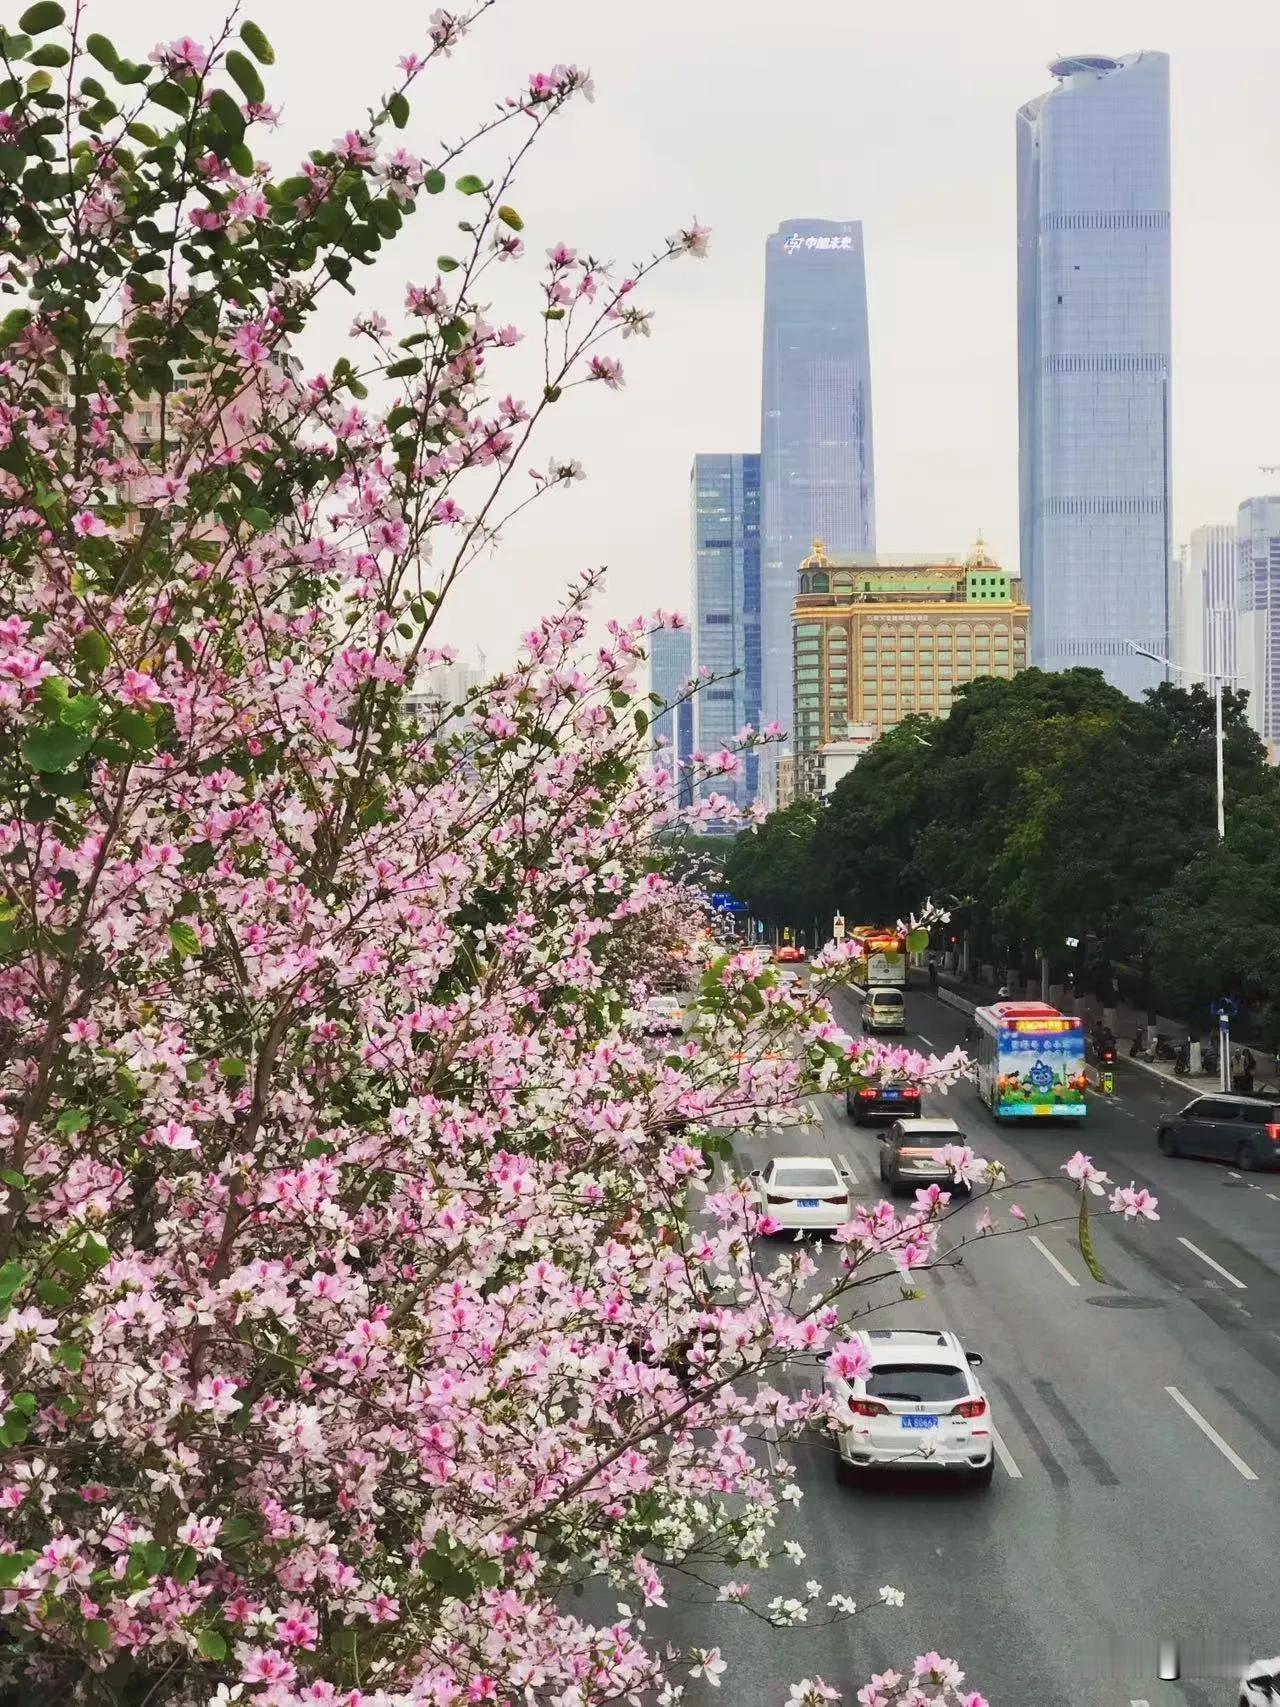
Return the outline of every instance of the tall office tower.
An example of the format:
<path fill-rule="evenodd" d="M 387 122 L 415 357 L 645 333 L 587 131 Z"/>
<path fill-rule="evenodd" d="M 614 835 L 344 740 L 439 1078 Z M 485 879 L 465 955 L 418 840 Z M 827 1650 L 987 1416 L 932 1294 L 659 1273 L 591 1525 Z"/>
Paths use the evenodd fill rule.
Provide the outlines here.
<path fill-rule="evenodd" d="M 667 703 L 671 709 L 654 712 L 651 724 L 652 735 L 666 743 L 660 751 L 655 747 L 654 762 L 672 774 L 672 804 L 681 807 L 691 806 L 693 794 L 689 765 L 694 748 L 693 727 L 693 706 L 689 699 L 676 703 L 693 674 L 693 644 L 691 631 L 686 628 L 678 630 L 661 629 L 650 637 L 650 691 Z"/>
<path fill-rule="evenodd" d="M 1239 506 L 1236 533 L 1236 561 L 1238 608 L 1238 635 L 1236 661 L 1241 686 L 1250 689 L 1249 721 L 1271 749 L 1273 761 L 1280 738 L 1280 495 L 1250 497 Z"/>
<path fill-rule="evenodd" d="M 1237 628 L 1239 608 L 1239 588 L 1236 567 L 1236 528 L 1227 524 L 1208 524 L 1193 529 L 1184 553 L 1181 593 L 1180 643 L 1172 654 L 1189 678 L 1209 685 L 1215 676 L 1233 677 L 1237 670 Z"/>
<path fill-rule="evenodd" d="M 790 726 L 793 701 L 792 607 L 799 566 L 820 537 L 834 556 L 872 552 L 876 549 L 869 337 L 862 223 L 798 218 L 784 223 L 767 239 L 761 444 L 761 490 L 762 696 L 764 721 Z"/>
<path fill-rule="evenodd" d="M 697 454 L 691 470 L 690 497 L 692 540 L 694 665 L 699 673 L 708 668 L 716 679 L 699 690 L 693 705 L 696 749 L 709 755 L 732 745 L 743 725 L 761 726 L 761 637 L 760 456 L 754 453 Z M 716 781 L 713 788 L 746 807 L 759 795 L 760 753 L 745 753 L 741 776 Z"/>
<path fill-rule="evenodd" d="M 1021 108 L 1017 114 L 1019 407 L 1021 571 L 1032 612 L 1032 663 L 1047 669 L 1093 666 L 1134 698 L 1165 676 L 1162 666 L 1134 654 L 1129 642 L 1166 656 L 1170 573 L 1170 210 L 1169 61 L 1165 53 L 1143 52 L 1122 57 L 1082 56 L 1054 61 L 1055 87 Z"/>

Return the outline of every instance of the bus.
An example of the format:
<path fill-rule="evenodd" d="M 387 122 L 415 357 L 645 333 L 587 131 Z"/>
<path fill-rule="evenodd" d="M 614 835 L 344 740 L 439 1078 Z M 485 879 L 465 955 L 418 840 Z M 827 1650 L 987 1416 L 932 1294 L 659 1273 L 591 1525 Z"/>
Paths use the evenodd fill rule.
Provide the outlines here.
<path fill-rule="evenodd" d="M 905 941 L 896 930 L 866 925 L 854 927 L 850 934 L 859 951 L 853 963 L 855 983 L 867 989 L 889 987 L 905 990 L 907 981 L 906 970 L 907 962 Z"/>
<path fill-rule="evenodd" d="M 1043 1003 L 1006 1001 L 974 1011 L 976 1077 L 979 1096 L 997 1119 L 1083 1119 L 1087 1113 L 1084 1022 Z"/>

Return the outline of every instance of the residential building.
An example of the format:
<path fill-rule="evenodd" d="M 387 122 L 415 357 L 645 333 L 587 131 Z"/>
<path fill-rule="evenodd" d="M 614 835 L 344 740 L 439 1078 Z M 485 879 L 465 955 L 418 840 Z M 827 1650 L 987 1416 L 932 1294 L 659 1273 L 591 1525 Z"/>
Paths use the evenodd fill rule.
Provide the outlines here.
<path fill-rule="evenodd" d="M 1236 531 L 1236 563 L 1238 610 L 1236 666 L 1240 686 L 1248 688 L 1250 696 L 1248 712 L 1250 723 L 1273 751 L 1280 738 L 1280 495 L 1250 497 L 1239 506 Z"/>
<path fill-rule="evenodd" d="M 1181 549 L 1180 605 L 1178 629 L 1172 655 L 1186 679 L 1210 684 L 1215 676 L 1233 677 L 1237 670 L 1237 634 L 1239 611 L 1239 582 L 1236 566 L 1236 528 L 1228 524 L 1208 524 L 1192 529 L 1188 544 Z"/>
<path fill-rule="evenodd" d="M 787 220 L 767 239 L 761 442 L 761 564 L 762 696 L 764 721 L 789 725 L 793 702 L 791 617 L 796 567 L 816 537 L 824 539 L 834 554 L 874 552 L 876 545 L 869 334 L 862 225 L 859 221 Z"/>
<path fill-rule="evenodd" d="M 659 629 L 650 636 L 650 691 L 661 699 L 667 709 L 655 708 L 650 727 L 655 738 L 654 763 L 672 775 L 671 804 L 682 809 L 692 804 L 691 760 L 694 749 L 694 718 L 692 701 L 687 697 L 681 698 L 693 675 L 693 644 L 690 629 Z"/>
<path fill-rule="evenodd" d="M 1050 670 L 1090 665 L 1134 698 L 1164 678 L 1165 667 L 1135 653 L 1132 644 L 1168 656 L 1170 563 L 1170 176 L 1168 55 L 1141 51 L 1121 57 L 1079 56 L 1053 61 L 1054 88 L 1020 108 L 1017 119 L 1020 566 L 1032 611 L 1032 663 Z"/>
<path fill-rule="evenodd" d="M 690 495 L 693 568 L 693 642 L 695 671 L 709 670 L 714 678 L 697 693 L 693 706 L 695 750 L 708 754 L 733 746 L 743 726 L 761 727 L 760 456 L 755 453 L 697 454 L 691 472 Z M 759 796 L 760 753 L 745 752 L 741 776 L 715 779 L 714 789 L 745 807 Z"/>
<path fill-rule="evenodd" d="M 821 791 L 825 796 L 832 792 L 843 777 L 850 773 L 878 737 L 878 730 L 873 725 L 848 725 L 846 738 L 825 744 L 819 751 L 821 770 Z"/>
<path fill-rule="evenodd" d="M 476 663 L 458 661 L 437 663 L 418 671 L 412 690 L 405 697 L 405 707 L 418 717 L 424 728 L 439 736 L 447 735 L 467 721 L 467 715 L 460 716 L 457 708 L 466 706 L 470 695 L 489 679 L 483 654 L 479 654 Z"/>
<path fill-rule="evenodd" d="M 984 674 L 1007 677 L 1026 667 L 1030 614 L 1018 580 L 989 558 L 981 539 L 965 560 L 833 558 L 820 540 L 801 565 L 794 609 L 795 704 L 792 724 L 798 795 L 821 793 L 825 784 L 824 747 L 853 739 L 859 725 L 879 736 L 909 714 L 946 715 L 957 687 Z"/>
<path fill-rule="evenodd" d="M 796 762 L 793 756 L 786 753 L 776 758 L 776 810 L 784 810 L 793 804 L 796 798 Z"/>

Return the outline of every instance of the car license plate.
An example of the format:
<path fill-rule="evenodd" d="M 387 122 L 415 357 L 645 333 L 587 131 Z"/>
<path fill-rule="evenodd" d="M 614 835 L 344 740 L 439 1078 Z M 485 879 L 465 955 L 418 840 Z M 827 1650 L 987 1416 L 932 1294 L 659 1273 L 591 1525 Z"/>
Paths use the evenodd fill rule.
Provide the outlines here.
<path fill-rule="evenodd" d="M 895 1089 L 889 1089 L 882 1092 L 882 1095 L 885 1100 L 899 1100 L 901 1094 L 899 1090 Z"/>
<path fill-rule="evenodd" d="M 901 1418 L 903 1427 L 909 1429 L 928 1429 L 936 1427 L 938 1420 L 936 1416 L 918 1415 L 908 1415 Z"/>
<path fill-rule="evenodd" d="M 797 1208 L 812 1209 L 820 1207 L 820 1201 L 816 1199 L 803 1199 L 797 1201 Z"/>

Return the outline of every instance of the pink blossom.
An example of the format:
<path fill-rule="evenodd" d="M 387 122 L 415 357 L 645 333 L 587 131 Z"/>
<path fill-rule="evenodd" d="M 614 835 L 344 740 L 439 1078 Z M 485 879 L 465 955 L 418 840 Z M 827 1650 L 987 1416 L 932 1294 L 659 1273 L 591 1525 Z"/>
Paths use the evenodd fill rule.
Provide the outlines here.
<path fill-rule="evenodd" d="M 207 50 L 192 38 L 184 37 L 155 47 L 148 56 L 151 63 L 158 65 L 171 72 L 189 72 L 201 77 L 208 68 L 209 58 Z"/>
<path fill-rule="evenodd" d="M 591 358 L 590 369 L 592 378 L 603 382 L 612 389 L 620 389 L 624 383 L 621 363 L 617 359 L 601 355 L 596 355 Z"/>
<path fill-rule="evenodd" d="M 261 367 L 271 359 L 271 349 L 266 341 L 267 329 L 265 322 L 258 320 L 250 320 L 239 327 L 232 340 L 232 349 L 249 367 Z"/>
<path fill-rule="evenodd" d="M 1158 1200 L 1145 1188 L 1138 1190 L 1132 1182 L 1129 1187 L 1114 1189 L 1109 1205 L 1111 1212 L 1122 1214 L 1126 1220 L 1143 1219 L 1155 1221 L 1160 1219 L 1157 1209 Z"/>
<path fill-rule="evenodd" d="M 100 516 L 91 511 L 80 510 L 72 518 L 73 532 L 79 537 L 103 537 L 109 533 L 108 526 Z"/>
<path fill-rule="evenodd" d="M 861 1341 L 854 1339 L 841 1342 L 828 1353 L 826 1359 L 826 1367 L 844 1380 L 851 1382 L 865 1378 L 871 1367 L 870 1360 Z"/>
<path fill-rule="evenodd" d="M 1103 1186 L 1109 1183 L 1107 1174 L 1094 1166 L 1091 1158 L 1078 1151 L 1062 1166 L 1069 1178 L 1083 1185 L 1095 1195 L 1101 1195 Z"/>

